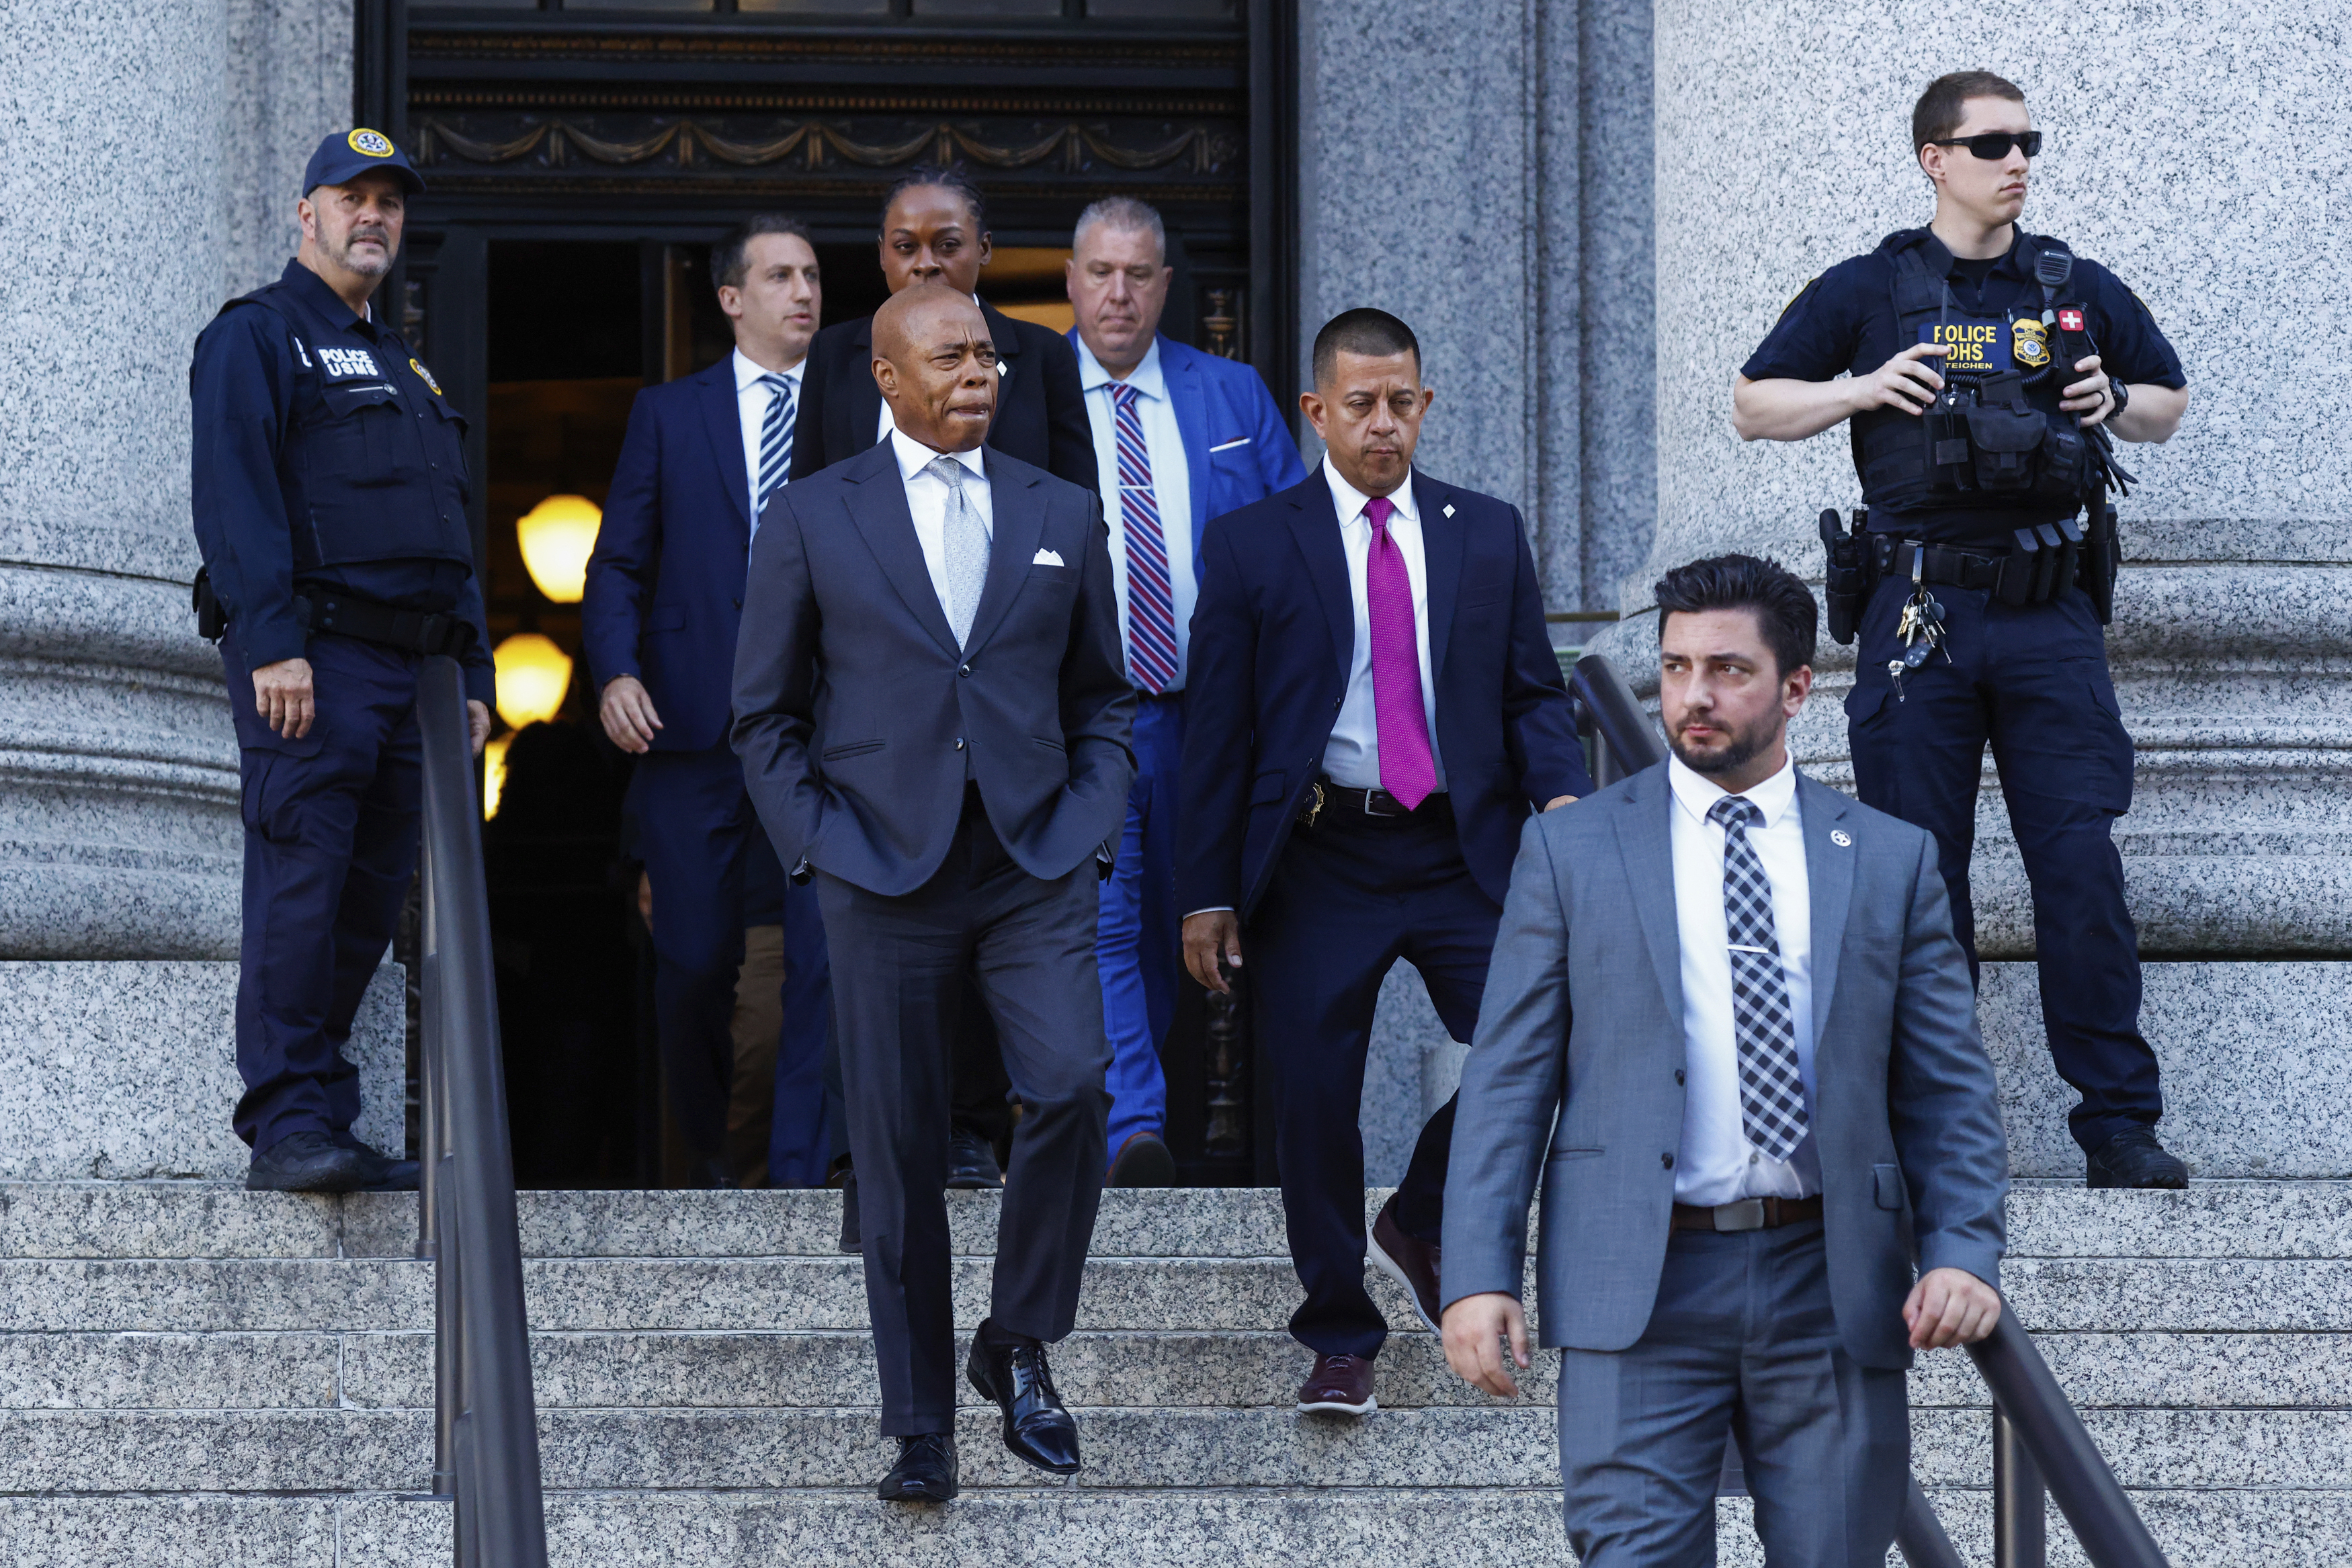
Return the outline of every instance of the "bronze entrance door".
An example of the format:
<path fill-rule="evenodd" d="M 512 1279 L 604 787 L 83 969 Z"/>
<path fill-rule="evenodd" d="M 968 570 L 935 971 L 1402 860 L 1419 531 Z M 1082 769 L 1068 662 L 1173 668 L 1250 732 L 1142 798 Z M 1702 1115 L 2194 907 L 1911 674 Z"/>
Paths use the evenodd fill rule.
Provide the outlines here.
<path fill-rule="evenodd" d="M 1288 407 L 1296 382 L 1291 75 L 1296 0 L 565 0 L 448 5 L 361 0 L 359 57 L 361 114 L 408 147 L 431 188 L 415 207 L 397 298 L 413 340 L 470 423 L 474 517 L 493 643 L 534 650 L 561 699 L 519 754 L 532 766 L 490 825 L 494 917 L 515 964 L 501 972 L 520 1179 L 530 1186 L 658 1181 L 661 1119 L 628 944 L 635 891 L 617 834 L 619 758 L 598 735 L 579 653 L 578 607 L 540 580 L 519 543 L 518 523 L 556 497 L 599 507 L 635 390 L 714 363 L 731 345 L 705 271 L 708 244 L 748 213 L 782 210 L 811 226 L 824 267 L 825 323 L 868 314 L 886 294 L 873 252 L 881 193 L 904 170 L 920 163 L 961 164 L 987 192 L 996 255 L 980 289 L 1000 309 L 1066 328 L 1060 269 L 1075 219 L 1088 201 L 1117 193 L 1150 200 L 1166 218 L 1176 279 L 1162 330 L 1207 350 L 1253 361 Z M 1194 992 L 1167 1044 L 1172 1144 L 1190 1180 L 1249 1181 L 1255 1167 L 1226 1086 L 1218 1158 L 1204 1146 L 1212 1087 L 1202 1081 L 1202 1013 Z M 560 799 L 536 779 L 555 766 L 603 774 Z M 584 985 L 593 1007 L 564 999 Z"/>

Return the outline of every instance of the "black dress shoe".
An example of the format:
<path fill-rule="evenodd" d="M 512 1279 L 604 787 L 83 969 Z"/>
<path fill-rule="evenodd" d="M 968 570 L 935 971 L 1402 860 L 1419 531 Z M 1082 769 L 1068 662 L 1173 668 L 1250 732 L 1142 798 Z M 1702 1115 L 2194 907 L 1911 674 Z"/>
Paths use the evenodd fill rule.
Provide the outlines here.
<path fill-rule="evenodd" d="M 841 1252 L 854 1254 L 862 1253 L 862 1230 L 856 1178 L 854 1169 L 844 1167 L 830 1182 L 842 1192 L 842 1222 L 837 1246 Z"/>
<path fill-rule="evenodd" d="M 2186 1189 L 2189 1172 L 2184 1161 L 2164 1149 L 2151 1127 L 2136 1125 L 2125 1127 L 2086 1157 L 2086 1187 L 2095 1188 Z"/>
<path fill-rule="evenodd" d="M 419 1190 L 421 1179 L 421 1164 L 417 1161 L 395 1158 L 355 1139 L 341 1145 L 360 1156 L 366 1172 L 366 1178 L 361 1190 L 374 1192 L 404 1192 Z"/>
<path fill-rule="evenodd" d="M 950 1190 L 983 1190 L 1003 1188 L 1004 1179 L 992 1146 L 979 1133 L 960 1127 L 952 1133 L 945 1187 Z"/>
<path fill-rule="evenodd" d="M 978 1393 L 995 1403 L 1003 1413 L 1004 1439 L 1009 1451 L 1028 1464 L 1057 1475 L 1076 1474 L 1082 1464 L 1076 1424 L 1054 1386 L 1043 1343 L 1019 1336 L 1010 1344 L 991 1344 L 991 1324 L 985 1321 L 974 1337 L 966 1369 L 968 1381 Z"/>
<path fill-rule="evenodd" d="M 307 1131 L 291 1134 L 253 1155 L 246 1183 L 247 1190 L 337 1193 L 355 1191 L 367 1185 L 369 1169 L 358 1152 L 337 1145 L 326 1133 Z"/>
<path fill-rule="evenodd" d="M 878 1485 L 877 1495 L 884 1501 L 950 1501 L 960 1491 L 959 1464 L 953 1435 L 934 1433 L 899 1438 L 899 1458 Z"/>
<path fill-rule="evenodd" d="M 1172 1155 L 1161 1137 L 1148 1132 L 1138 1132 L 1126 1138 L 1111 1163 L 1105 1186 L 1112 1187 L 1169 1187 L 1176 1185 L 1177 1173 Z"/>

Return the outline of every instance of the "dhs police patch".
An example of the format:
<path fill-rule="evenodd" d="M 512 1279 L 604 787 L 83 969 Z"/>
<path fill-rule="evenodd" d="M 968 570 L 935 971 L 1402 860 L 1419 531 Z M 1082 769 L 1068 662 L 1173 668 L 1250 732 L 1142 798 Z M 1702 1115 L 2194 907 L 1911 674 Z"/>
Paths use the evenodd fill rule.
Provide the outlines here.
<path fill-rule="evenodd" d="M 1922 323 L 1919 342 L 1944 344 L 1948 350 L 1939 362 L 1939 369 L 1960 373 L 1989 374 L 2011 371 L 2013 366 L 2005 322 L 1970 319 L 1953 321 Z"/>

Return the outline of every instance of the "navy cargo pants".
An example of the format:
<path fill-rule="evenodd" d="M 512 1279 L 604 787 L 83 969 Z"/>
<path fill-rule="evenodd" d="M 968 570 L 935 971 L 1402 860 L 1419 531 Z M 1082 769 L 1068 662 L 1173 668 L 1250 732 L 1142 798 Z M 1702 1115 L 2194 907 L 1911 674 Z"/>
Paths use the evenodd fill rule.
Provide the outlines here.
<path fill-rule="evenodd" d="M 2120 719 L 2099 625 L 2088 599 L 2073 585 L 2047 604 L 2012 609 L 1983 591 L 1929 585 L 1945 610 L 1948 647 L 1895 684 L 1885 666 L 1903 651 L 1895 632 L 1912 584 L 1892 578 L 1877 585 L 1859 630 L 1856 683 L 1846 702 L 1852 752 L 1862 801 L 1929 831 L 1937 841 L 1956 935 L 1977 966 L 1969 874 L 1982 758 L 1989 741 L 2032 892 L 2043 1017 L 2055 1069 L 2083 1097 L 2069 1117 L 2073 1136 L 2088 1152 L 2132 1124 L 2154 1125 L 2162 1112 L 2158 1061 L 2138 1030 L 2141 986 L 2136 936 L 2110 826 L 2129 806 L 2134 751 Z"/>
<path fill-rule="evenodd" d="M 291 740 L 274 734 L 255 710 L 253 685 L 232 629 L 221 646 L 240 749 L 245 854 L 241 967 L 236 1015 L 236 1060 L 247 1090 L 235 1111 L 235 1131 L 258 1153 L 295 1132 L 321 1132 L 347 1145 L 361 1106 L 357 1070 L 342 1054 L 362 998 L 391 941 L 416 860 L 421 805 L 421 743 L 415 708 L 421 656 L 341 637 L 319 635 L 309 642 L 317 716 L 307 737 Z"/>

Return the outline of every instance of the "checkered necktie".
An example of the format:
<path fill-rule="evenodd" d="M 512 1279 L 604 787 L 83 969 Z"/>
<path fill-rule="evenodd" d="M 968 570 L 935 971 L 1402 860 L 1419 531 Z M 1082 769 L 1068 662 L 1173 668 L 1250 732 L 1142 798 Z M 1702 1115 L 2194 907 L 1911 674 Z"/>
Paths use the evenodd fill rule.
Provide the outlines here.
<path fill-rule="evenodd" d="M 786 484 L 793 453 L 793 399 L 791 380 L 784 375 L 772 372 L 761 375 L 758 384 L 770 388 L 771 397 L 761 423 L 758 489 L 753 500 L 753 526 L 756 530 L 758 520 L 773 492 Z"/>
<path fill-rule="evenodd" d="M 1139 419 L 1137 389 L 1115 381 L 1108 384 L 1114 400 L 1118 470 L 1127 570 L 1129 673 L 1135 686 L 1148 694 L 1160 694 L 1177 679 L 1179 660 L 1171 572 L 1147 447 Z"/>
<path fill-rule="evenodd" d="M 1806 1135 L 1808 1121 L 1795 1037 L 1795 1025 L 1773 919 L 1770 886 L 1747 830 L 1763 818 L 1760 810 L 1745 797 L 1732 795 L 1715 802 L 1707 816 L 1725 829 L 1724 895 L 1733 982 L 1735 1026 L 1743 1128 L 1748 1142 L 1772 1161 L 1787 1161 Z"/>

